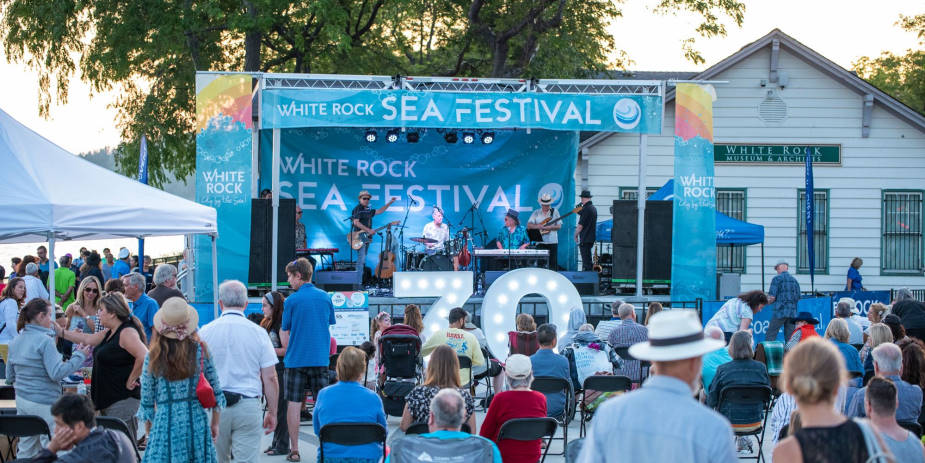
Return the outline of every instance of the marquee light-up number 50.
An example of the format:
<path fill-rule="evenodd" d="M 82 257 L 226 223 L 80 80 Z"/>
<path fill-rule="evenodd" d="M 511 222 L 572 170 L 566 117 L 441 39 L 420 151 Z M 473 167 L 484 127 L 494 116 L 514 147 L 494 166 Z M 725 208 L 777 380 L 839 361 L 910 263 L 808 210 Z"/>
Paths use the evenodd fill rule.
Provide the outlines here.
<path fill-rule="evenodd" d="M 544 269 L 524 268 L 505 273 L 490 286 L 483 300 L 481 314 L 481 327 L 488 341 L 488 347 L 495 357 L 505 359 L 508 353 L 508 331 L 515 331 L 515 319 L 518 302 L 527 294 L 539 294 L 546 299 L 550 314 L 549 321 L 557 325 L 559 337 L 565 334 L 570 309 L 582 307 L 581 297 L 572 283 L 561 274 Z M 393 292 L 396 297 L 438 297 L 424 317 L 425 337 L 448 326 L 447 317 L 450 309 L 463 306 L 472 294 L 473 272 L 395 272 L 393 280 Z"/>

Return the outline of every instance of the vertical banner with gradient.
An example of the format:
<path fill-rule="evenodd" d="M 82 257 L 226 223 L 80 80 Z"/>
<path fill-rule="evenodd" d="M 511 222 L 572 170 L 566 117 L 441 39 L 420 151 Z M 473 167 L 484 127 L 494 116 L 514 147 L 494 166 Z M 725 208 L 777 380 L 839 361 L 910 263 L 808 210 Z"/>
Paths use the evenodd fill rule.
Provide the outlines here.
<path fill-rule="evenodd" d="M 224 74 L 210 73 L 196 75 L 196 202 L 214 207 L 217 211 L 219 236 L 217 241 L 218 265 L 218 281 L 238 277 L 242 268 L 246 278 L 249 262 L 249 249 L 252 160 L 252 76 L 245 74 Z M 209 237 L 197 236 L 195 243 L 195 294 L 194 301 L 211 301 L 213 292 L 211 243 Z"/>
<path fill-rule="evenodd" d="M 712 103 L 716 98 L 712 86 L 679 82 L 676 89 L 675 108 L 674 181 L 671 291 L 673 300 L 715 299 L 716 286 L 716 250 L 713 124 Z"/>

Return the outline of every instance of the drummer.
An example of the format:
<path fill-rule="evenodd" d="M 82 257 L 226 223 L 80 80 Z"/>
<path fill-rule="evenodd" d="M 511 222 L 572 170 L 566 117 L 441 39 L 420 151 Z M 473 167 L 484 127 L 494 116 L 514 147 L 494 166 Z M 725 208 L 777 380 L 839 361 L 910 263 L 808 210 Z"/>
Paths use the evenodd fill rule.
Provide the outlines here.
<path fill-rule="evenodd" d="M 433 206 L 432 216 L 433 220 L 424 226 L 422 234 L 423 237 L 434 241 L 425 243 L 426 253 L 433 254 L 444 250 L 445 243 L 449 238 L 449 228 L 447 224 L 443 222 L 444 215 L 442 209 L 437 206 Z"/>

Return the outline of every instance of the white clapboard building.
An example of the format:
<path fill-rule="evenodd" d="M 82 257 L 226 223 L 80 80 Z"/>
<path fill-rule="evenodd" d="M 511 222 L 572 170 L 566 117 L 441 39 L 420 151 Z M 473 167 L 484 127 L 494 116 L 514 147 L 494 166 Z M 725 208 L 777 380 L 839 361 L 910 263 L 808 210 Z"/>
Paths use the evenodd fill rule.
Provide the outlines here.
<path fill-rule="evenodd" d="M 718 98 L 714 105 L 715 178 L 718 210 L 738 219 L 765 226 L 766 285 L 774 273 L 772 266 L 780 260 L 787 260 L 804 290 L 810 290 L 802 197 L 805 184 L 802 152 L 814 154 L 816 290 L 835 291 L 845 287 L 847 269 L 855 256 L 863 259 L 862 275 L 865 288 L 873 290 L 905 287 L 925 288 L 923 273 L 923 193 L 925 189 L 925 117 L 777 29 L 701 73 L 630 73 L 616 78 L 665 78 L 728 81 L 715 87 Z M 615 199 L 636 198 L 639 135 L 600 133 L 582 140 L 576 177 L 577 189 L 590 188 L 602 222 L 610 218 L 608 205 Z M 673 176 L 674 99 L 669 91 L 662 134 L 648 137 L 646 187 L 654 192 Z M 761 248 L 757 245 L 744 248 L 718 248 L 718 267 L 723 272 L 740 273 L 742 289 L 758 289 L 761 285 Z"/>

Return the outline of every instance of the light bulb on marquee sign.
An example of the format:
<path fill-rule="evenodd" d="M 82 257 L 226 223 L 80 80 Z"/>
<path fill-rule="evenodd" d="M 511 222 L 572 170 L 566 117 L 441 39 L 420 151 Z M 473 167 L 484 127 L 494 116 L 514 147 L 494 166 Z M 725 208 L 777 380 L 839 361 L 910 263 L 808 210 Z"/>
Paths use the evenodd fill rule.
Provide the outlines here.
<path fill-rule="evenodd" d="M 528 294 L 538 294 L 546 298 L 549 315 L 549 321 L 557 326 L 559 336 L 564 335 L 570 310 L 583 307 L 581 298 L 576 288 L 567 278 L 556 272 L 535 268 L 522 268 L 505 273 L 490 286 L 483 299 L 481 314 L 481 327 L 487 339 L 489 350 L 498 358 L 506 358 L 508 351 L 508 331 L 514 330 L 517 307 L 520 300 Z M 450 309 L 463 306 L 473 292 L 473 272 L 396 272 L 393 277 L 393 292 L 395 297 L 438 297 L 424 317 L 424 335 L 429 336 L 448 325 L 446 317 Z"/>

